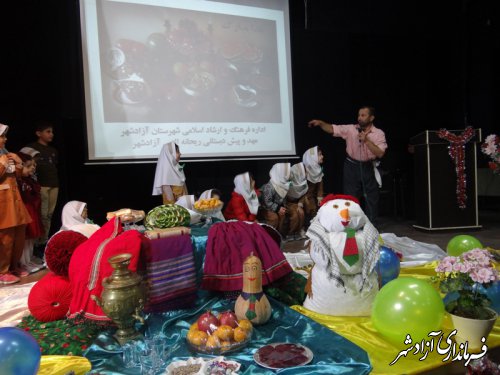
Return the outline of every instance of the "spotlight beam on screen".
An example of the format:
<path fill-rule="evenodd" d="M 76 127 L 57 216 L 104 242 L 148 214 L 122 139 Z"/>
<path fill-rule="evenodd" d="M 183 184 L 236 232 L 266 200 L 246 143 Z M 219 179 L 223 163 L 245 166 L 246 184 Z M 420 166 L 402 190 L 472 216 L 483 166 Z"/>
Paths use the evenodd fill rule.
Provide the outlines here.
<path fill-rule="evenodd" d="M 288 0 L 236 0 L 232 1 L 184 0 L 80 0 L 81 30 L 83 57 L 88 147 L 88 159 L 92 162 L 105 162 L 142 161 L 156 159 L 164 143 L 174 141 L 179 145 L 184 158 L 188 160 L 228 159 L 282 157 L 295 155 L 290 50 Z"/>

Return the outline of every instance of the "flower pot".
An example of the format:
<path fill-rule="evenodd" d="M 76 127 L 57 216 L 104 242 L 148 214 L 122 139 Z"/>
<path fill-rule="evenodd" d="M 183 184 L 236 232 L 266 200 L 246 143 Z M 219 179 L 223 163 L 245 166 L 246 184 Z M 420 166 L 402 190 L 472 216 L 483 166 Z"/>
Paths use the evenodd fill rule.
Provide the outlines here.
<path fill-rule="evenodd" d="M 494 314 L 493 318 L 485 320 L 465 318 L 456 315 L 450 314 L 452 320 L 453 326 L 457 331 L 455 338 L 456 344 L 468 343 L 468 351 L 479 351 L 484 343 L 481 339 L 484 337 L 486 340 L 495 323 L 498 316 L 494 310 L 487 308 Z"/>

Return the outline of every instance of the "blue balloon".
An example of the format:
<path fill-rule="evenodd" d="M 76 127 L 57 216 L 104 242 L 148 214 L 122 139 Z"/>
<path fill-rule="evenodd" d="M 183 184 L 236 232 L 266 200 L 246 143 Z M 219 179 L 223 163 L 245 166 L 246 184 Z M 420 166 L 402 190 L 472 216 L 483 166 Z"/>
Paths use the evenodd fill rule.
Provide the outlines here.
<path fill-rule="evenodd" d="M 33 375 L 37 374 L 40 363 L 41 354 L 39 345 L 33 336 L 21 329 L 13 327 L 5 327 L 0 329 L 0 373 L 4 374 L 27 375 Z"/>
<path fill-rule="evenodd" d="M 399 258 L 395 252 L 391 248 L 384 246 L 380 246 L 380 257 L 377 266 L 377 271 L 379 278 L 379 286 L 382 287 L 390 281 L 397 278 L 400 272 L 400 262 Z"/>

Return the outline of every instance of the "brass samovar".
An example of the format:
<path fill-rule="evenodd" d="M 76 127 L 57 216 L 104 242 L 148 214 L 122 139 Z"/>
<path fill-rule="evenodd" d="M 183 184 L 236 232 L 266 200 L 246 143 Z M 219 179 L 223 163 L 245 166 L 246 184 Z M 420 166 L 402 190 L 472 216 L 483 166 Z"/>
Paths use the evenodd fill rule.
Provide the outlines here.
<path fill-rule="evenodd" d="M 142 335 L 135 328 L 135 323 L 138 319 L 143 325 L 145 320 L 141 317 L 141 313 L 144 306 L 146 293 L 145 287 L 141 277 L 128 269 L 132 255 L 129 253 L 124 253 L 109 258 L 108 261 L 114 270 L 110 276 L 103 279 L 102 283 L 103 287 L 103 291 L 100 298 L 93 296 L 92 297 L 101 308 L 106 315 L 116 324 L 118 328 L 114 336 L 121 345 Z"/>

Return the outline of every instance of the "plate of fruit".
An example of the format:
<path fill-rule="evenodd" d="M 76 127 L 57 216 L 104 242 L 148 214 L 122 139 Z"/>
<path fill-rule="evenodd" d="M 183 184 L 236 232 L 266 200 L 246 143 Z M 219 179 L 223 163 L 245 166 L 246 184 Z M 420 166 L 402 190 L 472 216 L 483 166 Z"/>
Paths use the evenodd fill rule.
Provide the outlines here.
<path fill-rule="evenodd" d="M 211 198 L 207 199 L 200 199 L 194 203 L 193 208 L 194 211 L 203 215 L 212 215 L 218 212 L 222 209 L 223 205 L 222 201 L 216 198 Z"/>
<path fill-rule="evenodd" d="M 245 319 L 238 320 L 234 311 L 227 311 L 220 313 L 213 312 L 209 310 L 198 317 L 196 321 L 191 325 L 186 337 L 188 346 L 193 351 L 197 353 L 203 353 L 216 355 L 235 351 L 245 347 L 250 342 L 253 328 L 252 324 L 249 320 Z"/>
<path fill-rule="evenodd" d="M 307 347 L 297 343 L 273 343 L 263 346 L 254 353 L 254 359 L 256 363 L 266 368 L 273 369 L 280 369 L 290 367 L 306 365 L 313 360 L 313 352 Z"/>

